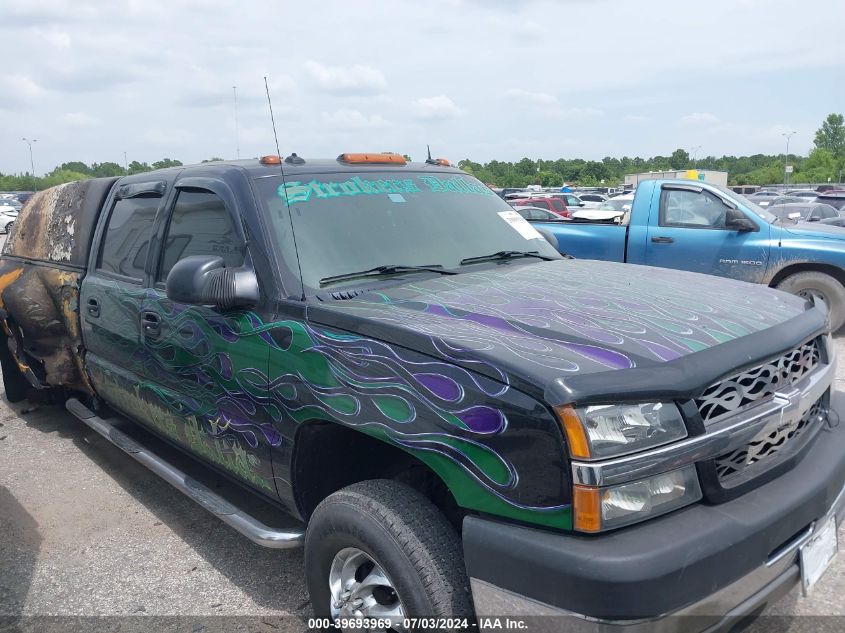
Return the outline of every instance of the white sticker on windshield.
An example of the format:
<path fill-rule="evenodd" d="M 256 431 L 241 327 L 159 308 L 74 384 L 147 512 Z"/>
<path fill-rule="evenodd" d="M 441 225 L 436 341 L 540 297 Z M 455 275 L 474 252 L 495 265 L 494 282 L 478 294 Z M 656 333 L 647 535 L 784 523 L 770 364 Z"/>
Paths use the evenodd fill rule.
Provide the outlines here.
<path fill-rule="evenodd" d="M 406 199 L 400 194 L 393 193 L 389 193 L 388 196 L 391 201 L 395 203 L 402 203 L 406 202 Z"/>
<path fill-rule="evenodd" d="M 509 224 L 527 240 L 536 239 L 543 239 L 543 237 L 531 224 L 516 211 L 506 211 L 502 212 L 498 212 L 498 215 Z"/>

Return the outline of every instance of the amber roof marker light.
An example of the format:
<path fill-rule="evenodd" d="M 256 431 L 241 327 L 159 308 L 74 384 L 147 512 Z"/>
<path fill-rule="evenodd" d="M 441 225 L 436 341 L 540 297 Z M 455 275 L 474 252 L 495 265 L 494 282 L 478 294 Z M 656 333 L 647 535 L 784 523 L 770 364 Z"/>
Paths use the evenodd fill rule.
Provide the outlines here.
<path fill-rule="evenodd" d="M 403 155 L 383 152 L 381 153 L 345 153 L 340 155 L 337 160 L 344 163 L 351 164 L 382 164 L 405 165 L 407 162 Z"/>
<path fill-rule="evenodd" d="M 259 162 L 263 165 L 280 165 L 282 161 L 279 155 L 265 155 L 260 158 Z"/>

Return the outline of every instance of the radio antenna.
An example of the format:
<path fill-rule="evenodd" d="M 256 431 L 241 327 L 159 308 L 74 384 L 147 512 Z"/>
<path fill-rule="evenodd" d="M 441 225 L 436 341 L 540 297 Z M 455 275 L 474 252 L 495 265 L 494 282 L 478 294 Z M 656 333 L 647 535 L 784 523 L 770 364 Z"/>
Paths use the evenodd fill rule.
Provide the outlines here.
<path fill-rule="evenodd" d="M 284 198 L 285 205 L 287 209 L 290 223 L 295 255 L 297 260 L 297 264 L 301 286 L 301 300 L 304 302 L 306 298 L 301 263 L 298 250 L 293 222 L 293 217 L 292 212 L 287 195 L 287 187 L 283 164 L 285 161 L 281 155 L 274 117 L 271 98 L 269 88 L 267 77 L 264 76 L 265 89 L 267 96 L 268 104 L 277 152 L 277 155 L 280 160 L 279 164 L 282 181 L 282 187 L 285 193 Z"/>

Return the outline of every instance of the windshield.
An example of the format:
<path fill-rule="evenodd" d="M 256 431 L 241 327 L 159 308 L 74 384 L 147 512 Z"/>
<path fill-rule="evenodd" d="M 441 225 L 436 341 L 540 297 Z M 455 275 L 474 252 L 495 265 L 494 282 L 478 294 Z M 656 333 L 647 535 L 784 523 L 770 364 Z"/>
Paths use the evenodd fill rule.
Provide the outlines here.
<path fill-rule="evenodd" d="M 285 187 L 280 176 L 266 177 L 254 180 L 255 188 L 272 224 L 281 255 L 290 269 L 297 270 L 291 223 L 293 227 L 304 285 L 313 292 L 319 291 L 322 279 L 383 266 L 421 266 L 460 269 L 462 260 L 505 251 L 534 252 L 547 257 L 559 257 L 557 251 L 518 213 L 481 182 L 467 175 L 403 173 L 392 171 L 353 175 L 349 173 L 328 173 L 295 180 L 289 176 Z M 334 283 L 330 288 L 372 283 L 372 280 L 355 279 Z M 437 274 L 431 270 L 412 273 L 419 276 Z M 541 261 L 527 258 L 514 261 L 524 262 Z M 285 202 L 285 195 L 290 205 L 290 215 Z"/>
<path fill-rule="evenodd" d="M 771 208 L 771 213 L 781 219 L 788 219 L 791 214 L 798 214 L 801 218 L 805 218 L 809 215 L 810 207 L 787 205 L 779 205 Z"/>
<path fill-rule="evenodd" d="M 734 200 L 739 202 L 746 208 L 767 222 L 772 223 L 774 222 L 779 218 L 755 203 L 747 197 L 732 191 L 720 185 L 711 185 L 720 191 L 730 200 Z"/>

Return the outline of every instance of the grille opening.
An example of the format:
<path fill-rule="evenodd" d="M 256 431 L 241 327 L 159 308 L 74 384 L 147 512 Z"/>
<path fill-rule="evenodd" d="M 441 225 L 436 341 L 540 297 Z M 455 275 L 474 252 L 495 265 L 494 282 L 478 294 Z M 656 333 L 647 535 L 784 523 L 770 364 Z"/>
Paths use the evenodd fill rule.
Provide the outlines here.
<path fill-rule="evenodd" d="M 762 364 L 719 381 L 708 387 L 700 397 L 695 399 L 695 403 L 703 420 L 706 425 L 771 397 L 779 390 L 802 379 L 821 363 L 821 341 L 818 337 L 779 357 Z"/>
<path fill-rule="evenodd" d="M 746 480 L 750 470 L 763 471 L 778 461 L 770 459 L 781 451 L 787 443 L 803 434 L 809 428 L 819 426 L 826 417 L 825 395 L 806 409 L 796 423 L 784 423 L 774 428 L 767 426 L 745 446 L 717 457 L 715 461 L 717 478 L 723 487 L 732 487 Z"/>

